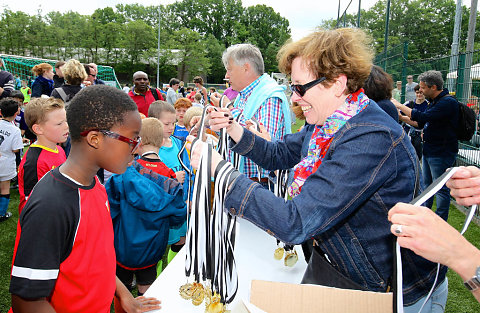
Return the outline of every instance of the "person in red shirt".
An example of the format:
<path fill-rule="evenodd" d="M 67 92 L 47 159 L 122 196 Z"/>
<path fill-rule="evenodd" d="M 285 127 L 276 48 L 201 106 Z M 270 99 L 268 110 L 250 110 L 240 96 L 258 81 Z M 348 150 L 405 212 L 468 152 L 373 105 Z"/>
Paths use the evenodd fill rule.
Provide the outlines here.
<path fill-rule="evenodd" d="M 106 190 L 95 175 L 100 167 L 114 173 L 124 173 L 140 142 L 141 119 L 135 104 L 123 91 L 104 85 L 94 85 L 80 91 L 69 103 L 67 117 L 71 140 L 71 151 L 65 163 L 46 174 L 35 186 L 19 218 L 9 290 L 12 295 L 12 312 L 78 312 L 86 313 L 109 312 L 114 295 L 126 312 L 142 312 L 159 309 L 159 301 L 153 298 L 134 297 L 115 275 L 116 259 L 113 242 L 114 234 Z"/>
<path fill-rule="evenodd" d="M 161 93 L 158 89 L 150 87 L 149 82 L 148 75 L 144 72 L 138 71 L 133 74 L 133 82 L 134 86 L 128 94 L 135 102 L 137 105 L 138 111 L 148 117 L 148 110 L 151 103 L 158 100 L 164 100 L 164 99 Z"/>
<path fill-rule="evenodd" d="M 37 140 L 31 145 L 22 159 L 19 166 L 18 182 L 20 198 L 19 209 L 19 214 L 21 213 L 33 188 L 42 177 L 49 171 L 64 163 L 66 159 L 66 155 L 63 149 L 57 144 L 65 142 L 67 140 L 69 132 L 64 104 L 60 99 L 52 98 L 35 98 L 26 106 L 24 114 L 27 125 L 37 136 Z"/>

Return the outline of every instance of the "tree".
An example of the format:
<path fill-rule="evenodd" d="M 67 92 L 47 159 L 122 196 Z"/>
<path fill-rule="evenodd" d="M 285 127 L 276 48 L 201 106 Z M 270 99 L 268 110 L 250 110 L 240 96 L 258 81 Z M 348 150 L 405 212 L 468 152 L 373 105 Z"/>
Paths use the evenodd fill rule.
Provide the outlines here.
<path fill-rule="evenodd" d="M 247 8 L 243 18 L 243 23 L 246 27 L 250 42 L 258 47 L 262 53 L 264 60 L 266 72 L 278 72 L 278 68 L 276 60 L 276 55 L 279 49 L 290 37 L 289 21 L 276 12 L 272 8 L 265 5 L 255 5 Z"/>
<path fill-rule="evenodd" d="M 166 46 L 170 49 L 176 49 L 178 50 L 173 57 L 178 65 L 178 73 L 177 77 L 181 80 L 187 80 L 189 74 L 196 75 L 194 76 L 201 75 L 206 76 L 210 70 L 210 62 L 206 56 L 207 50 L 205 43 L 199 34 L 196 32 L 186 28 L 182 28 L 182 29 L 175 31 Z"/>

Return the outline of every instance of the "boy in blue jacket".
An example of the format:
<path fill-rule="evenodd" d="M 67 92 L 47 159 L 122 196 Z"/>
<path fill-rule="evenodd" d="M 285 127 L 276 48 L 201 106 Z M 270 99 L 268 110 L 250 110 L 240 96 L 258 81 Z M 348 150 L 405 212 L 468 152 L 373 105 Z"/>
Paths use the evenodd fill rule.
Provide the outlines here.
<path fill-rule="evenodd" d="M 112 176 L 105 185 L 107 191 L 114 231 L 114 243 L 117 260 L 116 276 L 128 287 L 132 288 L 133 278 L 135 274 L 138 291 L 138 295 L 143 295 L 156 278 L 156 268 L 166 249 L 170 228 L 182 225 L 186 220 L 186 204 L 183 198 L 183 192 L 182 185 L 176 180 L 173 171 L 165 166 L 158 156 L 158 151 L 162 144 L 163 136 L 162 123 L 153 117 L 142 120 L 142 128 L 140 134 L 142 141 L 138 149 L 139 158 L 130 165 L 124 174 Z"/>
<path fill-rule="evenodd" d="M 184 200 L 187 201 L 190 178 L 182 166 L 178 155 L 185 143 L 182 139 L 173 135 L 176 119 L 176 112 L 174 107 L 165 101 L 154 101 L 149 108 L 148 115 L 161 121 L 163 125 L 163 145 L 158 151 L 160 159 L 170 168 L 175 172 L 177 180 L 183 184 L 184 194 Z M 187 228 L 186 222 L 178 227 L 171 227 L 169 235 L 169 240 L 168 244 L 171 245 L 168 260 L 169 262 L 184 245 Z M 180 156 L 182 161 L 187 168 L 190 168 L 190 163 L 188 154 L 185 148 Z"/>

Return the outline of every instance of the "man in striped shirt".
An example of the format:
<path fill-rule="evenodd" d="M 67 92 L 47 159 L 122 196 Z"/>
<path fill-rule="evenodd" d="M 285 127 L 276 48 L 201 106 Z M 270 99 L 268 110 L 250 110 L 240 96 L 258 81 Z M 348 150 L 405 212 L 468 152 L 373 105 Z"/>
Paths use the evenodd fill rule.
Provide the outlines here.
<path fill-rule="evenodd" d="M 230 82 L 231 88 L 239 92 L 234 102 L 228 105 L 232 112 L 233 118 L 239 117 L 239 123 L 244 127 L 248 120 L 255 119 L 262 125 L 263 125 L 273 140 L 279 140 L 283 139 L 284 135 L 291 132 L 291 118 L 289 104 L 284 91 L 285 87 L 277 84 L 268 74 L 264 74 L 264 65 L 263 58 L 259 49 L 251 44 L 236 44 L 226 49 L 223 54 L 222 60 L 227 71 L 225 77 Z M 241 157 L 240 164 L 240 170 L 251 179 L 260 182 L 265 186 L 268 181 L 268 171 L 261 169 L 259 174 L 257 169 L 257 165 L 249 159 Z"/>

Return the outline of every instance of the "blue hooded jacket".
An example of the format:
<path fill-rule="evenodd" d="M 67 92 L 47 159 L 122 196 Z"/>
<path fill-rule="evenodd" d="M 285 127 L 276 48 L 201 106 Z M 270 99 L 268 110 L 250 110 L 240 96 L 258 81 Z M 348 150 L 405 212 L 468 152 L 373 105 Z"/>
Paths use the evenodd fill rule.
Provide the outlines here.
<path fill-rule="evenodd" d="M 131 269 L 138 269 L 156 264 L 162 257 L 167 245 L 169 229 L 172 226 L 178 226 L 186 221 L 186 205 L 183 199 L 183 187 L 176 180 L 162 176 L 134 161 L 132 165 L 127 168 L 126 172 L 120 175 L 113 175 L 105 185 L 108 196 L 114 231 L 114 243 L 118 265 Z"/>

